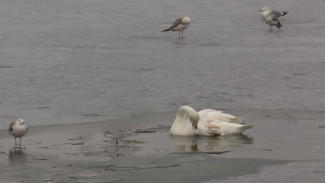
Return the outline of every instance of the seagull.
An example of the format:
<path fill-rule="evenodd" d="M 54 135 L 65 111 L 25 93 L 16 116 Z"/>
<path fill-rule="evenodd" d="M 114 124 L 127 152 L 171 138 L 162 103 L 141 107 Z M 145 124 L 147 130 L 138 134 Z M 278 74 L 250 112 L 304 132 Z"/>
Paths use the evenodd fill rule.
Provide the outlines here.
<path fill-rule="evenodd" d="M 279 18 L 280 17 L 285 15 L 289 12 L 287 11 L 281 11 L 275 10 L 271 10 L 267 7 L 266 6 L 262 8 L 261 14 L 264 21 L 265 19 L 267 14 L 270 13 Z"/>
<path fill-rule="evenodd" d="M 269 12 L 266 16 L 265 19 L 265 23 L 269 25 L 270 25 L 270 29 L 271 31 L 273 30 L 273 26 L 276 26 L 279 30 L 281 26 L 282 27 L 281 23 L 279 21 L 277 16 L 275 16 Z"/>
<path fill-rule="evenodd" d="M 190 19 L 188 16 L 184 16 L 186 17 L 176 19 L 173 24 L 169 28 L 162 31 L 160 32 L 173 31 L 178 31 L 179 33 L 179 39 L 183 38 L 183 31 L 188 28 L 191 20 Z"/>
<path fill-rule="evenodd" d="M 16 142 L 16 138 L 19 137 L 20 139 L 19 147 L 20 146 L 21 148 L 21 140 L 22 136 L 23 136 L 27 133 L 28 129 L 28 127 L 27 127 L 24 119 L 20 118 L 16 120 L 11 122 L 8 130 L 10 134 L 14 136 L 15 140 L 15 146 L 19 145 Z"/>

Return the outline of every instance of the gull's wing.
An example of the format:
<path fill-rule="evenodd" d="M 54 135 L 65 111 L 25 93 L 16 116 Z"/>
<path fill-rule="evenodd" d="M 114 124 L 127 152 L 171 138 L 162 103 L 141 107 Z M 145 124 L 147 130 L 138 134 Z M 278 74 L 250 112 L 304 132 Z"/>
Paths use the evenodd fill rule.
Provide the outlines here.
<path fill-rule="evenodd" d="M 9 126 L 9 127 L 8 131 L 11 132 L 13 131 L 13 126 L 15 125 L 16 121 L 12 121 Z"/>
<path fill-rule="evenodd" d="M 176 19 L 172 25 L 172 26 L 169 27 L 169 28 L 162 31 L 163 32 L 169 31 L 176 27 L 182 23 L 182 18 L 177 18 L 179 19 Z"/>
<path fill-rule="evenodd" d="M 181 24 L 182 22 L 182 18 L 179 18 L 175 20 L 173 24 L 170 28 L 174 28 Z"/>
<path fill-rule="evenodd" d="M 288 12 L 289 11 L 282 11 L 272 10 L 271 13 L 272 14 L 276 15 L 278 17 L 286 15 Z"/>

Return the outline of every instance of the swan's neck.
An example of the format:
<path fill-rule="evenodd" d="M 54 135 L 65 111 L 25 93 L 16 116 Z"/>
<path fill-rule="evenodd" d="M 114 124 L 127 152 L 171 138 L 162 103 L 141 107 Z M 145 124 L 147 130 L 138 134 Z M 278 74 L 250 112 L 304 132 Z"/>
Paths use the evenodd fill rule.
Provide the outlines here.
<path fill-rule="evenodd" d="M 172 135 L 188 136 L 195 135 L 197 132 L 194 127 L 196 127 L 198 123 L 199 119 L 199 115 L 197 111 L 196 111 L 192 108 L 188 106 L 182 106 L 178 111 L 174 122 L 172 126 L 171 127 L 170 131 Z"/>
<path fill-rule="evenodd" d="M 185 123 L 189 121 L 188 120 L 192 123 L 193 126 L 197 126 L 197 124 L 199 120 L 199 115 L 197 111 L 196 111 L 192 108 L 188 106 L 182 106 L 178 111 L 177 115 L 174 122 L 175 125 L 175 123 L 180 125 Z"/>

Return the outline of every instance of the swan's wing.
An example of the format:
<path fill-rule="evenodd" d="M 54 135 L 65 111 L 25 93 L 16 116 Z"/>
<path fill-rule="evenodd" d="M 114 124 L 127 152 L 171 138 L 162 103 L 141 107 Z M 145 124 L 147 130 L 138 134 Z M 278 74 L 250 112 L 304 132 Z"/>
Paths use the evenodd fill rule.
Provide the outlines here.
<path fill-rule="evenodd" d="M 237 117 L 233 118 L 228 122 L 240 124 L 245 123 L 242 121 L 246 119 L 241 117 L 240 117 Z"/>
<path fill-rule="evenodd" d="M 219 121 L 200 121 L 200 123 L 198 125 L 198 129 L 201 134 L 208 135 L 221 135 L 221 130 L 220 132 L 221 126 L 217 124 L 219 123 L 217 122 L 221 122 Z"/>
<path fill-rule="evenodd" d="M 219 111 L 212 109 L 207 109 L 199 111 L 200 120 L 207 121 L 222 121 L 234 123 L 239 123 L 239 124 L 243 122 L 244 118 L 234 116 L 230 114 L 224 113 L 222 112 L 224 111 Z"/>
<path fill-rule="evenodd" d="M 246 125 L 233 123 L 229 122 L 221 121 L 215 120 L 217 121 L 211 121 L 203 124 L 204 128 L 206 128 L 207 132 L 214 135 L 219 135 L 234 134 L 238 134 L 247 129 L 252 128 L 253 128 L 253 125 Z"/>

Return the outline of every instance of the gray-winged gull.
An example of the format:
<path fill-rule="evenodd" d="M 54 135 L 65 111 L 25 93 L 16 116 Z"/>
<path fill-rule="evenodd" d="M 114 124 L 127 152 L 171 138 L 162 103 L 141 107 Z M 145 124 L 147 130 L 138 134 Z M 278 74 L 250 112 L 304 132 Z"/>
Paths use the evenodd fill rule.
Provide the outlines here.
<path fill-rule="evenodd" d="M 271 32 L 273 30 L 273 26 L 276 26 L 279 30 L 281 26 L 282 27 L 281 23 L 279 22 L 278 17 L 274 15 L 269 12 L 270 13 L 266 14 L 265 21 L 266 24 L 270 25 Z"/>
<path fill-rule="evenodd" d="M 24 119 L 20 118 L 16 120 L 11 122 L 9 126 L 9 129 L 8 130 L 10 134 L 14 136 L 15 140 L 15 146 L 17 146 L 16 139 L 18 136 L 20 139 L 19 145 L 21 148 L 21 140 L 22 136 L 23 136 L 27 133 L 28 129 L 27 125 L 26 124 Z"/>
<path fill-rule="evenodd" d="M 265 20 L 266 15 L 269 13 L 270 13 L 279 18 L 280 17 L 285 15 L 289 12 L 287 11 L 281 11 L 275 10 L 271 10 L 267 7 L 266 6 L 264 7 L 263 8 L 261 12 L 262 18 Z"/>
<path fill-rule="evenodd" d="M 161 32 L 172 31 L 178 31 L 179 33 L 179 38 L 183 38 L 183 31 L 188 28 L 191 20 L 190 19 L 188 16 L 184 16 L 186 17 L 176 19 L 172 25 L 167 29 L 166 29 Z"/>

